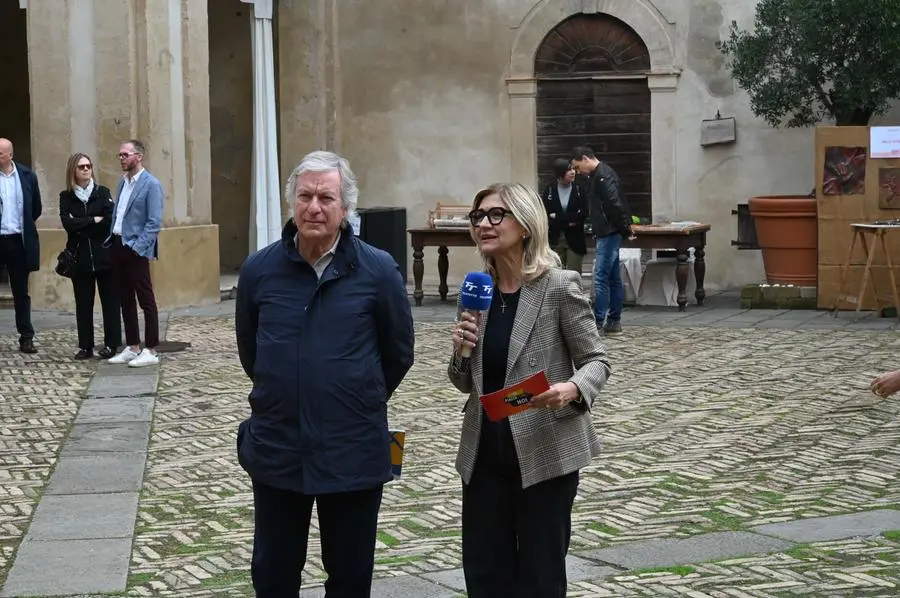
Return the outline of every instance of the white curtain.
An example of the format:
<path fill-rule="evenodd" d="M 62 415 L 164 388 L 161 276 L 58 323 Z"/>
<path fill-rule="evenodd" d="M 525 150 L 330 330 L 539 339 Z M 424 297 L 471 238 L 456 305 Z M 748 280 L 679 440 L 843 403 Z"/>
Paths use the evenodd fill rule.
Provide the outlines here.
<path fill-rule="evenodd" d="M 279 239 L 281 230 L 281 199 L 278 164 L 275 100 L 275 78 L 273 32 L 272 26 L 273 0 L 241 0 L 254 5 L 254 17 L 252 25 L 253 69 L 253 95 L 254 99 L 251 220 L 250 225 L 250 252 L 260 249 Z"/>

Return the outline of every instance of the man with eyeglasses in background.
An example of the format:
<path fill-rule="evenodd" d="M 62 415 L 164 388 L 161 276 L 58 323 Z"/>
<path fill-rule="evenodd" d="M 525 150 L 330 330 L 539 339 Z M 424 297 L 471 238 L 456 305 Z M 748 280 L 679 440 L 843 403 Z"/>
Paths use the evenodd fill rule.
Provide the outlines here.
<path fill-rule="evenodd" d="M 39 239 L 35 221 L 41 216 L 42 204 L 37 178 L 33 171 L 13 160 L 13 143 L 8 139 L 0 138 L 0 265 L 7 268 L 14 305 L 16 327 L 19 334 L 19 350 L 23 353 L 36 353 L 33 341 L 35 332 L 31 320 L 31 304 L 28 292 L 28 279 L 30 272 L 39 270 Z"/>
<path fill-rule="evenodd" d="M 124 175 L 117 188 L 111 235 L 107 241 L 111 247 L 111 258 L 114 275 L 120 292 L 121 310 L 127 344 L 122 351 L 107 361 L 113 364 L 126 364 L 131 367 L 143 367 L 159 363 L 156 348 L 159 344 L 158 312 L 151 281 L 149 261 L 158 259 L 157 241 L 162 222 L 164 197 L 161 182 L 143 168 L 144 144 L 138 140 L 129 140 L 121 145 L 118 157 Z M 137 309 L 139 303 L 144 315 L 145 327 L 144 350 L 140 348 L 141 341 Z"/>

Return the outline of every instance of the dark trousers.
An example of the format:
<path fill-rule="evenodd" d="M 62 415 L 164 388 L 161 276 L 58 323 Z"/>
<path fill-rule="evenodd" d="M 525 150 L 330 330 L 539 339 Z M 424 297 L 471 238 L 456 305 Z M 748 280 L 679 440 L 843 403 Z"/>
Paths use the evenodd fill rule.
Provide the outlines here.
<path fill-rule="evenodd" d="M 144 314 L 145 330 L 145 347 L 154 348 L 159 345 L 159 332 L 158 313 L 152 286 L 148 259 L 138 255 L 128 247 L 123 245 L 120 236 L 114 235 L 111 250 L 111 257 L 114 275 L 117 283 L 125 332 L 126 342 L 129 346 L 140 345 L 140 331 L 136 305 L 139 304 Z"/>
<path fill-rule="evenodd" d="M 366 598 L 370 596 L 378 515 L 382 496 L 383 486 L 360 491 L 312 496 L 275 488 L 253 482 L 255 518 L 254 542 L 251 569 L 252 580 L 257 598 L 297 598 L 301 582 L 301 573 L 307 558 L 307 545 L 312 508 L 315 501 L 318 515 L 323 566 L 328 576 L 325 586 L 327 598 Z"/>
<path fill-rule="evenodd" d="M 29 271 L 27 265 L 22 235 L 0 235 L 0 265 L 5 265 L 9 276 L 9 281 L 14 302 L 16 328 L 20 336 L 20 342 L 33 339 L 35 333 L 31 320 L 31 302 L 28 290 Z"/>
<path fill-rule="evenodd" d="M 78 345 L 80 349 L 94 349 L 94 339 L 93 313 L 95 294 L 95 287 L 99 295 L 102 312 L 104 335 L 104 345 L 115 351 L 122 343 L 122 337 L 118 296 L 115 279 L 111 270 L 103 270 L 94 272 L 90 271 L 78 274 L 72 279 L 76 310 L 76 319 L 78 334 Z"/>
<path fill-rule="evenodd" d="M 565 561 L 571 534 L 571 510 L 577 490 L 579 475 L 577 471 L 523 489 L 517 467 L 512 469 L 495 459 L 478 458 L 470 483 L 463 486 L 462 530 L 463 567 L 469 598 L 565 598 L 567 582 Z"/>

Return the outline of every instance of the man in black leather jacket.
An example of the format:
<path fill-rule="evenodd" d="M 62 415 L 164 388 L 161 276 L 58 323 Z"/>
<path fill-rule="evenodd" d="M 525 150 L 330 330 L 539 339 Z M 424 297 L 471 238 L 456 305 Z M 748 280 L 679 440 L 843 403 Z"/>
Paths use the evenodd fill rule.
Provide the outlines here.
<path fill-rule="evenodd" d="M 600 161 L 590 147 L 580 146 L 573 149 L 572 163 L 578 173 L 590 177 L 589 203 L 591 225 L 596 244 L 596 254 L 594 270 L 594 309 L 597 326 L 607 334 L 621 332 L 621 317 L 624 299 L 624 287 L 621 279 L 619 253 L 623 237 L 633 238 L 631 227 L 632 217 L 617 174 L 609 165 Z"/>

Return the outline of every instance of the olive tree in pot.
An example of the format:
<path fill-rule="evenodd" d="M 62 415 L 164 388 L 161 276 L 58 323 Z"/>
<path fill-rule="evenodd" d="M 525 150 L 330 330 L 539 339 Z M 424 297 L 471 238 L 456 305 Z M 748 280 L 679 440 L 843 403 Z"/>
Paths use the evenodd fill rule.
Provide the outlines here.
<path fill-rule="evenodd" d="M 753 31 L 743 30 L 733 21 L 728 38 L 718 44 L 737 83 L 749 96 L 753 113 L 774 127 L 810 127 L 824 121 L 841 126 L 867 126 L 873 116 L 885 112 L 900 94 L 900 0 L 760 0 L 757 4 Z M 817 228 L 815 190 L 807 196 L 771 196 L 750 198 L 749 203 L 763 255 L 768 283 L 815 286 L 817 279 Z"/>

